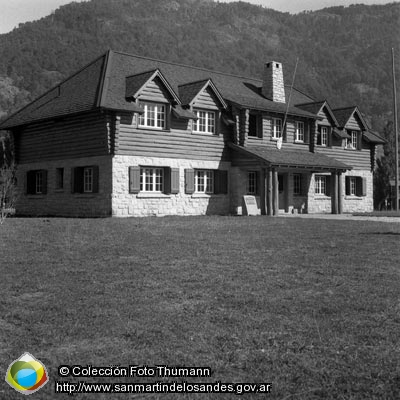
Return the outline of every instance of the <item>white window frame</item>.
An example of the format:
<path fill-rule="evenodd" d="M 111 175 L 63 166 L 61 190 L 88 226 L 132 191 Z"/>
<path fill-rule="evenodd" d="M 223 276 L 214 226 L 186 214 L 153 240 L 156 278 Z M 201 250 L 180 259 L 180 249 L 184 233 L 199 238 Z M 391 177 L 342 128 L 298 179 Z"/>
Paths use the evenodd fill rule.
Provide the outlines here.
<path fill-rule="evenodd" d="M 358 147 L 358 132 L 356 131 L 351 131 L 350 134 L 351 137 L 349 141 L 349 148 L 352 149 L 356 150 Z"/>
<path fill-rule="evenodd" d="M 277 140 L 278 139 L 282 137 L 283 135 L 282 119 L 278 118 L 272 118 L 272 138 Z"/>
<path fill-rule="evenodd" d="M 138 124 L 139 128 L 155 129 L 162 130 L 166 129 L 166 121 L 167 105 L 162 103 L 155 103 L 151 102 L 141 101 L 140 104 L 143 108 L 144 112 L 141 114 L 139 114 L 139 120 Z"/>
<path fill-rule="evenodd" d="M 326 147 L 328 146 L 328 136 L 329 130 L 328 132 L 328 127 L 322 126 L 321 127 L 321 146 Z"/>
<path fill-rule="evenodd" d="M 326 176 L 322 175 L 318 175 L 316 176 L 315 177 L 315 194 L 318 195 L 326 195 L 327 187 L 327 181 Z"/>
<path fill-rule="evenodd" d="M 43 172 L 41 171 L 37 171 L 35 174 L 35 193 L 38 194 L 42 194 L 43 192 Z"/>
<path fill-rule="evenodd" d="M 83 192 L 86 193 L 92 193 L 93 191 L 93 183 L 94 179 L 93 168 L 91 167 L 84 167 L 83 172 Z"/>
<path fill-rule="evenodd" d="M 257 183 L 258 185 L 257 178 L 257 172 L 255 171 L 248 171 L 247 188 L 247 194 L 252 195 L 256 195 L 257 193 Z"/>
<path fill-rule="evenodd" d="M 301 174 L 293 174 L 293 194 L 296 195 L 301 195 L 302 191 L 301 182 Z"/>
<path fill-rule="evenodd" d="M 199 133 L 214 134 L 216 133 L 216 112 L 211 110 L 197 109 L 193 109 L 193 113 L 197 116 L 197 120 L 193 120 L 193 132 Z"/>
<path fill-rule="evenodd" d="M 305 126 L 304 122 L 300 121 L 297 121 L 296 123 L 295 142 L 302 143 L 304 143 L 305 133 Z"/>
<path fill-rule="evenodd" d="M 210 194 L 214 193 L 214 171 L 212 170 L 195 170 L 195 193 L 201 193 Z"/>
<path fill-rule="evenodd" d="M 352 176 L 350 176 L 349 179 L 349 195 L 352 196 L 356 196 L 357 194 L 357 178 Z"/>
<path fill-rule="evenodd" d="M 143 166 L 145 167 L 140 167 L 140 191 L 150 193 L 162 193 L 164 190 L 164 168 L 156 167 L 147 167 Z"/>

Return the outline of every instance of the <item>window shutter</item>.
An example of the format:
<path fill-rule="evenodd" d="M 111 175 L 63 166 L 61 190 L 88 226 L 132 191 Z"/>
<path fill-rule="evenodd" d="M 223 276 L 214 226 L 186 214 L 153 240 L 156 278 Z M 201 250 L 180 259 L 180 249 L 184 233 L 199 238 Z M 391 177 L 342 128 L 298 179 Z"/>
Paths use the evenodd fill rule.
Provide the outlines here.
<path fill-rule="evenodd" d="M 170 171 L 170 181 L 171 191 L 170 189 L 171 194 L 175 194 L 179 193 L 179 168 L 171 168 Z"/>
<path fill-rule="evenodd" d="M 366 178 L 358 177 L 356 179 L 356 195 L 359 196 L 366 196 Z"/>
<path fill-rule="evenodd" d="M 27 171 L 26 178 L 26 193 L 29 194 L 34 194 L 35 192 L 35 171 Z"/>
<path fill-rule="evenodd" d="M 186 194 L 190 194 L 194 193 L 195 189 L 194 184 L 194 170 L 192 169 L 185 169 L 185 192 Z"/>
<path fill-rule="evenodd" d="M 140 192 L 140 167 L 138 166 L 133 166 L 129 167 L 129 193 L 131 193 L 136 194 Z"/>
<path fill-rule="evenodd" d="M 257 135 L 260 138 L 264 137 L 263 136 L 263 120 L 262 115 L 259 115 L 257 118 L 257 128 L 258 126 Z"/>
<path fill-rule="evenodd" d="M 215 184 L 214 193 L 219 194 L 227 194 L 227 190 L 228 184 L 227 179 L 228 181 L 228 171 L 224 170 L 216 170 L 214 174 L 215 178 Z"/>
<path fill-rule="evenodd" d="M 345 179 L 345 193 L 346 195 L 350 195 L 350 177 L 346 176 Z"/>
<path fill-rule="evenodd" d="M 99 167 L 97 166 L 93 166 L 93 188 L 92 192 L 94 193 L 98 193 L 99 191 Z"/>
<path fill-rule="evenodd" d="M 41 171 L 42 177 L 42 194 L 47 194 L 47 170 L 43 170 Z"/>
<path fill-rule="evenodd" d="M 71 173 L 70 177 L 71 185 L 71 193 L 75 193 L 75 168 L 71 168 Z"/>
<path fill-rule="evenodd" d="M 326 196 L 331 196 L 331 176 L 326 176 Z"/>
<path fill-rule="evenodd" d="M 171 168 L 167 167 L 163 169 L 164 182 L 163 189 L 163 193 L 166 194 L 170 194 L 171 192 Z"/>
<path fill-rule="evenodd" d="M 74 170 L 74 192 L 77 193 L 83 193 L 83 168 L 81 167 L 76 167 Z"/>
<path fill-rule="evenodd" d="M 357 132 L 357 150 L 362 150 L 362 132 Z"/>

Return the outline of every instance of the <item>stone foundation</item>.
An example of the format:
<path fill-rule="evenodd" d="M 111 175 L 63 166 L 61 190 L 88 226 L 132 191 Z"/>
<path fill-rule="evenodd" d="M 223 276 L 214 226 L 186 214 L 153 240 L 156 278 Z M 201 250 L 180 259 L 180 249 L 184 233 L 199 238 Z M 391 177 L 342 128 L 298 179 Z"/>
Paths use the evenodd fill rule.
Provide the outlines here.
<path fill-rule="evenodd" d="M 135 216 L 195 215 L 216 214 L 229 214 L 229 194 L 207 195 L 209 194 L 185 194 L 185 169 L 220 169 L 229 170 L 230 163 L 226 162 L 191 160 L 150 157 L 120 156 L 114 156 L 112 165 L 113 175 L 112 215 L 120 217 Z M 179 193 L 175 194 L 159 194 L 143 193 L 133 194 L 129 193 L 129 166 L 145 166 L 179 168 Z M 230 185 L 230 180 L 228 176 L 228 192 Z"/>

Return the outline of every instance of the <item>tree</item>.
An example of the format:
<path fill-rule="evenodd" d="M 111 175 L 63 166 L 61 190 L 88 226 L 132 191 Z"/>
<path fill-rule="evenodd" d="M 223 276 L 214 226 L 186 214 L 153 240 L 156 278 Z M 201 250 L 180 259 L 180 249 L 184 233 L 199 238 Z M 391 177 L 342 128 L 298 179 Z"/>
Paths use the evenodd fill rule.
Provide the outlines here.
<path fill-rule="evenodd" d="M 17 197 L 16 184 L 16 168 L 13 155 L 13 146 L 11 138 L 9 134 L 4 134 L 0 136 L 0 224 L 2 224 L 7 216 L 14 212 L 14 209 Z"/>
<path fill-rule="evenodd" d="M 391 196 L 390 180 L 395 176 L 395 141 L 393 124 L 392 120 L 386 124 L 381 135 L 386 139 L 387 143 L 383 147 L 383 155 L 377 159 L 377 167 L 374 174 L 374 207 L 379 210 L 381 209 L 385 200 L 389 200 Z"/>

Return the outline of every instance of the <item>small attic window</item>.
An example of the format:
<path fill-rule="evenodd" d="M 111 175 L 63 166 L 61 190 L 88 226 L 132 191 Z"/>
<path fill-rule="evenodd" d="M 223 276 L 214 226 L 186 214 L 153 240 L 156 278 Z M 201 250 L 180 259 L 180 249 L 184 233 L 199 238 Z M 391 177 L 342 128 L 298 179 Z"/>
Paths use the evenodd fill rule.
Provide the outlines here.
<path fill-rule="evenodd" d="M 280 66 L 280 64 L 276 63 L 276 68 L 279 68 Z"/>

